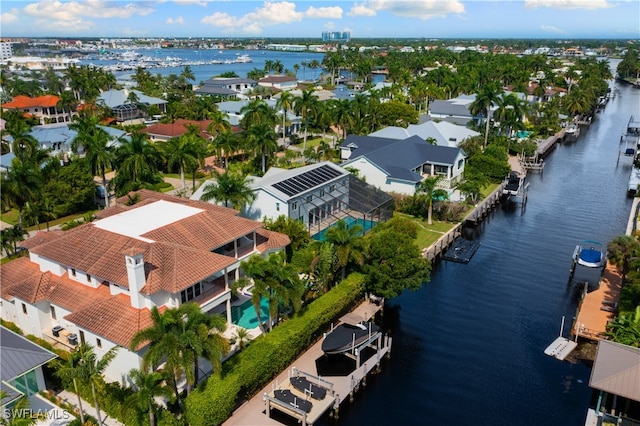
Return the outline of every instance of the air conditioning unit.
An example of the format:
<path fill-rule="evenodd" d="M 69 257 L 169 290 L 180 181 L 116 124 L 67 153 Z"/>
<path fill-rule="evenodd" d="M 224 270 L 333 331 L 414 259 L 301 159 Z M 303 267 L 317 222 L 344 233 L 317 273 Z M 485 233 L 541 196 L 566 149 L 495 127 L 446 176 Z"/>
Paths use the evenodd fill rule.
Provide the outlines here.
<path fill-rule="evenodd" d="M 74 333 L 73 333 L 68 336 L 68 342 L 70 345 L 74 345 L 74 346 L 78 344 L 77 335 Z"/>
<path fill-rule="evenodd" d="M 60 336 L 60 332 L 65 329 L 63 327 L 58 325 L 52 328 L 52 333 L 54 337 L 58 337 Z"/>

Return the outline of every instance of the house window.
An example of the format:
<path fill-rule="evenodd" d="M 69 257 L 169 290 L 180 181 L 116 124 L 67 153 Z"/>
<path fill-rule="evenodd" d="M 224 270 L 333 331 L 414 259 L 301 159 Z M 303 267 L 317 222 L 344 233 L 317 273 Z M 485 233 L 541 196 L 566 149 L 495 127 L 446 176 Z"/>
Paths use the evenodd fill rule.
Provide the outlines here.
<path fill-rule="evenodd" d="M 181 291 L 181 303 L 185 303 L 201 295 L 202 294 L 202 290 L 200 284 L 201 283 L 199 283 L 194 286 L 193 286 Z"/>
<path fill-rule="evenodd" d="M 87 277 L 86 278 L 88 283 L 91 283 L 91 275 L 87 274 Z"/>
<path fill-rule="evenodd" d="M 464 161 L 465 160 L 461 159 L 459 160 L 457 165 L 458 169 L 461 169 L 463 167 Z"/>
<path fill-rule="evenodd" d="M 448 168 L 447 166 L 443 166 L 438 165 L 434 166 L 434 171 L 436 175 L 445 175 L 445 177 L 448 173 Z"/>
<path fill-rule="evenodd" d="M 276 203 L 276 211 L 280 211 L 280 203 Z"/>
<path fill-rule="evenodd" d="M 25 304 L 23 302 L 22 304 L 22 308 L 23 314 L 27 315 L 28 311 L 27 313 L 27 308 Z"/>
<path fill-rule="evenodd" d="M 85 344 L 85 336 L 83 331 L 81 330 L 79 331 L 80 339 L 81 343 L 84 344 Z"/>
<path fill-rule="evenodd" d="M 313 198 L 313 195 L 309 195 L 306 197 L 306 201 L 308 202 L 312 202 Z"/>
<path fill-rule="evenodd" d="M 328 192 L 331 193 L 335 191 L 335 183 L 334 185 L 330 185 L 329 190 Z"/>
<path fill-rule="evenodd" d="M 318 196 L 323 197 L 325 195 L 325 191 L 324 190 L 320 190 L 320 195 Z"/>
<path fill-rule="evenodd" d="M 96 345 L 98 348 L 102 348 L 102 346 L 101 339 L 97 338 L 96 339 Z"/>
<path fill-rule="evenodd" d="M 71 269 L 71 275 L 74 277 L 76 277 L 76 271 L 75 269 Z"/>
<path fill-rule="evenodd" d="M 297 210 L 297 202 L 292 202 L 291 206 L 291 210 Z"/>
<path fill-rule="evenodd" d="M 55 320 L 57 319 L 56 314 L 55 307 L 53 306 L 50 307 L 51 317 L 54 321 Z"/>

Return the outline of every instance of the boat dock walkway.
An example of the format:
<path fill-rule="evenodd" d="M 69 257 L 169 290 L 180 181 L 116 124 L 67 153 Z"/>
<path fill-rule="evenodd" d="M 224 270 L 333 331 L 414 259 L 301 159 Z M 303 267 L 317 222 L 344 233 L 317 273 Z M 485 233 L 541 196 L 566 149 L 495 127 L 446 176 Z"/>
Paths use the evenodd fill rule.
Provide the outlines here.
<path fill-rule="evenodd" d="M 596 341 L 601 339 L 606 330 L 606 325 L 615 318 L 617 311 L 617 304 L 622 284 L 622 276 L 616 265 L 608 262 L 598 288 L 583 295 L 582 299 L 578 306 L 577 315 L 572 328 L 572 335 Z"/>
<path fill-rule="evenodd" d="M 347 399 L 351 399 L 361 386 L 366 386 L 366 378 L 369 373 L 379 367 L 383 356 L 390 356 L 391 346 L 391 338 L 387 336 L 381 336 L 380 349 L 350 374 L 345 376 L 321 376 L 321 380 L 332 384 L 327 387 L 332 391 L 326 396 L 327 402 L 321 402 L 308 398 L 313 404 L 310 411 L 305 415 L 301 410 L 287 409 L 273 401 L 274 389 L 291 389 L 290 381 L 291 373 L 296 371 L 305 373 L 320 378 L 317 369 L 316 360 L 324 356 L 321 346 L 322 338 L 315 343 L 272 381 L 253 397 L 237 409 L 223 424 L 228 426 L 235 425 L 279 425 L 283 424 L 267 415 L 267 409 L 285 412 L 300 423 L 311 425 L 329 410 L 333 409 L 333 414 L 338 415 L 337 407 Z M 347 315 L 352 318 L 357 316 L 363 320 L 369 320 L 382 308 L 381 304 L 377 304 L 367 300 L 359 305 L 356 309 Z"/>

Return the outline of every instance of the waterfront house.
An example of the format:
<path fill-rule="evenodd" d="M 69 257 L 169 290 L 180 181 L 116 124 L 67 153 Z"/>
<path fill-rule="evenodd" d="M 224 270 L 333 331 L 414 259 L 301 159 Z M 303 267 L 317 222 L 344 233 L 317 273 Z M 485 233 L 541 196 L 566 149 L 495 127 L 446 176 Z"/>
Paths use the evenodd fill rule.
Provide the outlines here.
<path fill-rule="evenodd" d="M 162 99 L 149 96 L 140 91 L 131 89 L 124 89 L 120 90 L 109 90 L 101 93 L 98 98 L 97 102 L 111 109 L 113 115 L 117 121 L 121 122 L 136 119 L 148 118 L 148 113 L 145 111 L 151 106 L 156 106 L 161 113 L 166 113 L 167 101 Z M 137 102 L 131 102 L 130 93 L 133 93 L 137 99 Z"/>
<path fill-rule="evenodd" d="M 369 136 L 400 140 L 408 138 L 412 136 L 417 136 L 426 141 L 433 140 L 438 146 L 458 147 L 460 143 L 467 139 L 481 135 L 480 133 L 459 125 L 454 124 L 446 121 L 428 121 L 421 124 L 409 124 L 407 128 L 390 126 L 369 134 Z"/>
<path fill-rule="evenodd" d="M 2 284 L 0 291 L 3 319 L 14 323 L 25 332 L 47 340 L 55 346 L 72 350 L 77 344 L 86 342 L 93 346 L 100 357 L 112 347 L 119 346 L 116 358 L 105 371 L 105 377 L 112 381 L 124 382 L 130 369 L 140 367 L 144 345 L 133 351 L 128 350 L 132 337 L 139 331 L 151 325 L 150 311 L 154 306 L 163 309 L 177 307 L 186 302 L 197 302 L 203 311 L 222 313 L 231 325 L 231 284 L 241 277 L 240 262 L 254 254 L 266 255 L 284 249 L 290 239 L 285 235 L 263 229 L 262 224 L 239 216 L 237 211 L 212 204 L 141 189 L 133 196 L 140 200 L 132 205 L 126 205 L 127 197 L 119 199 L 116 206 L 97 212 L 98 220 L 84 224 L 65 232 L 59 231 L 42 232 L 21 244 L 29 250 L 29 256 L 14 260 L 1 266 Z"/>
<path fill-rule="evenodd" d="M 431 176 L 442 176 L 438 188 L 446 190 L 451 195 L 457 182 L 462 179 L 466 161 L 466 155 L 462 149 L 455 147 L 432 145 L 415 135 L 405 139 L 400 140 L 367 136 L 349 135 L 341 145 L 341 155 L 344 162 L 341 167 L 357 170 L 359 176 L 368 183 L 386 192 L 394 192 L 402 194 L 413 195 L 421 181 Z"/>
<path fill-rule="evenodd" d="M 379 191 L 352 175 L 345 169 L 329 161 L 325 161 L 288 170 L 271 167 L 262 178 L 254 177 L 250 185 L 256 197 L 251 206 L 247 206 L 243 212 L 244 216 L 258 220 L 266 218 L 275 219 L 282 215 L 302 222 L 310 232 L 314 233 L 342 218 L 349 217 L 356 219 L 365 218 L 378 221 L 387 219 L 390 215 L 391 197 Z"/>
<path fill-rule="evenodd" d="M 9 407 L 22 396 L 31 397 L 46 389 L 42 367 L 53 359 L 57 358 L 57 355 L 3 326 L 0 326 L 0 391 L 5 392 L 5 397 L 0 403 L 0 407 L 5 408 Z"/>
<path fill-rule="evenodd" d="M 56 123 L 70 122 L 72 116 L 77 115 L 77 111 L 67 111 L 57 107 L 60 100 L 59 96 L 51 95 L 45 95 L 33 98 L 27 96 L 17 95 L 12 101 L 2 104 L 3 111 L 10 110 L 19 110 L 23 111 L 25 115 L 38 119 L 41 124 Z"/>
<path fill-rule="evenodd" d="M 246 78 L 228 78 L 216 77 L 205 81 L 202 86 L 194 90 L 194 93 L 198 95 L 210 95 L 231 98 L 247 99 L 248 96 L 255 87 L 257 83 L 255 80 Z"/>
<path fill-rule="evenodd" d="M 258 85 L 269 88 L 280 90 L 291 90 L 297 88 L 297 78 L 286 75 L 268 75 L 258 80 Z"/>
<path fill-rule="evenodd" d="M 238 100 L 236 101 L 224 101 L 216 104 L 219 111 L 227 115 L 229 123 L 238 127 L 244 115 L 242 109 L 251 102 L 248 100 Z M 301 123 L 302 119 L 291 111 L 286 111 L 286 121 L 288 125 L 286 131 L 287 135 L 298 133 L 301 128 Z M 282 134 L 281 124 L 282 122 L 282 109 L 277 107 L 277 101 L 274 99 L 263 99 L 262 101 L 268 106 L 276 111 L 277 118 L 276 121 L 276 126 L 274 129 L 278 135 Z"/>
<path fill-rule="evenodd" d="M 591 372 L 589 386 L 599 392 L 597 401 L 594 408 L 589 408 L 587 416 L 587 424 L 637 424 L 640 420 L 640 348 L 633 347 L 602 339 L 598 343 L 596 355 Z"/>

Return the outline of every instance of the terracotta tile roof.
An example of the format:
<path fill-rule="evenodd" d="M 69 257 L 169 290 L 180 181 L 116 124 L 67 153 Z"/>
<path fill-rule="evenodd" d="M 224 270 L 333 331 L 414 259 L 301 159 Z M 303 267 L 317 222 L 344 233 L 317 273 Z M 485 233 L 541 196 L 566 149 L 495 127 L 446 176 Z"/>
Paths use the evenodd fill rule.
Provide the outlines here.
<path fill-rule="evenodd" d="M 65 232 L 59 229 L 54 230 L 46 231 L 41 231 L 36 234 L 32 237 L 20 243 L 19 242 L 19 246 L 29 249 L 32 247 L 42 244 L 46 242 L 54 240 L 58 238 Z"/>
<path fill-rule="evenodd" d="M 60 99 L 58 96 L 52 95 L 45 95 L 34 98 L 31 98 L 27 96 L 19 95 L 13 98 L 13 100 L 2 105 L 3 108 L 12 109 L 19 109 L 39 107 L 55 107 L 58 103 Z"/>
<path fill-rule="evenodd" d="M 294 77 L 289 76 L 285 75 L 269 75 L 259 79 L 259 83 L 274 83 L 293 82 L 298 80 Z"/>
<path fill-rule="evenodd" d="M 209 277 L 214 273 L 235 263 L 237 259 L 203 250 L 166 243 L 153 243 L 144 255 L 145 267 L 147 278 L 146 284 L 140 291 L 146 294 L 152 294 L 162 290 L 172 293 L 176 293 L 189 287 L 196 283 Z"/>
<path fill-rule="evenodd" d="M 37 264 L 30 262 L 29 258 L 21 258 L 1 266 L 2 282 L 1 295 L 3 299 L 8 300 L 14 297 L 32 304 L 47 300 L 70 311 L 81 309 L 91 305 L 97 301 L 110 297 L 110 292 L 108 286 L 104 285 L 95 289 L 70 279 L 65 275 L 60 277 L 48 272 L 41 272 Z"/>
<path fill-rule="evenodd" d="M 168 138 L 180 136 L 188 132 L 188 125 L 194 125 L 200 129 L 200 136 L 206 139 L 210 139 L 211 135 L 206 130 L 208 126 L 213 120 L 194 121 L 196 120 L 179 119 L 172 123 L 157 123 L 140 130 L 141 133 L 170 137 Z"/>
<path fill-rule="evenodd" d="M 180 221 L 155 229 L 141 236 L 156 241 L 161 241 L 208 250 L 214 249 L 261 228 L 262 224 L 252 220 L 233 215 L 220 215 L 205 211 L 194 215 Z"/>
<path fill-rule="evenodd" d="M 138 309 L 131 307 L 128 296 L 120 294 L 95 303 L 86 308 L 65 316 L 65 319 L 94 334 L 100 336 L 125 348 L 128 349 L 132 338 L 139 331 L 145 329 L 151 326 L 152 322 L 149 309 Z"/>
<path fill-rule="evenodd" d="M 257 231 L 257 250 L 262 253 L 268 250 L 273 250 L 283 248 L 287 246 L 291 242 L 289 236 L 281 233 L 270 231 L 262 228 Z"/>
<path fill-rule="evenodd" d="M 198 200 L 193 200 L 164 193 L 144 189 L 135 192 L 139 198 L 139 202 L 130 206 L 126 206 L 128 199 L 127 195 L 121 197 L 116 200 L 117 205 L 108 209 L 100 211 L 95 215 L 99 218 L 103 218 L 142 206 L 156 201 L 163 200 L 186 205 L 205 210 L 212 211 L 221 214 L 239 215 L 238 211 L 233 209 Z M 116 208 L 113 213 L 110 211 Z"/>
<path fill-rule="evenodd" d="M 258 234 L 257 242 L 259 251 L 282 248 L 290 242 L 286 235 L 261 229 L 261 223 L 238 216 L 236 211 L 204 202 L 190 200 L 149 191 L 140 191 L 142 201 L 132 206 L 118 206 L 102 212 L 101 216 L 108 217 L 111 211 L 120 212 L 139 207 L 161 199 L 196 206 L 205 210 L 186 218 L 153 230 L 141 236 L 153 241 L 143 241 L 137 238 L 122 235 L 99 228 L 93 223 L 88 223 L 66 231 L 41 232 L 23 243 L 31 253 L 70 268 L 85 272 L 95 278 L 104 280 L 128 288 L 128 279 L 124 255 L 132 251 L 143 252 L 147 282 L 142 293 L 152 294 L 162 290 L 174 293 L 192 285 L 235 263 L 235 258 L 210 252 L 211 250 L 222 246 L 254 231 Z M 1 270 L 3 281 L 2 290 L 19 291 L 24 300 L 35 301 L 47 294 L 51 295 L 51 288 L 44 290 L 47 285 L 55 287 L 60 279 L 52 274 L 42 274 L 37 264 L 26 257 L 5 265 Z M 82 287 L 81 283 L 69 281 Z M 16 284 L 22 289 L 13 289 Z M 29 286 L 21 286 L 27 281 Z"/>
<path fill-rule="evenodd" d="M 0 287 L 0 295 L 3 299 L 8 300 L 16 297 L 29 303 L 35 303 L 40 300 L 46 289 L 46 280 L 43 280 L 43 274 L 40 270 L 38 265 L 30 261 L 29 257 L 23 257 L 7 263 L 0 268 L 0 276 L 2 285 Z"/>

